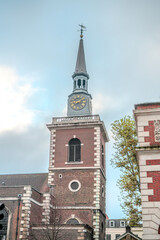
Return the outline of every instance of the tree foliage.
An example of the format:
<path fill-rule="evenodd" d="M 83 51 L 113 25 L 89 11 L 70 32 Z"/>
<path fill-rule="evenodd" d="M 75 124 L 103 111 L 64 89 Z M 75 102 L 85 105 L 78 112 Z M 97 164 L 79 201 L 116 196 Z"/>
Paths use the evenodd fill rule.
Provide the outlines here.
<path fill-rule="evenodd" d="M 141 208 L 140 187 L 140 183 L 139 168 L 136 156 L 137 137 L 136 132 L 135 123 L 133 119 L 129 116 L 125 116 L 125 117 L 119 120 L 114 121 L 111 125 L 111 130 L 113 135 L 115 152 L 111 161 L 112 166 L 120 169 L 121 173 L 120 178 L 117 183 L 121 191 L 121 195 L 120 199 L 122 208 L 128 219 L 130 223 L 130 226 L 138 226 L 141 221 Z"/>

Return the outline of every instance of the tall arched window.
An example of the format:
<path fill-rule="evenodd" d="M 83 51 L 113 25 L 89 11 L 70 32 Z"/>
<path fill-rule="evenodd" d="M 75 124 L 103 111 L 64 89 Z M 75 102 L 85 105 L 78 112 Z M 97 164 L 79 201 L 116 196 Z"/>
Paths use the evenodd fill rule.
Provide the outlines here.
<path fill-rule="evenodd" d="M 8 218 L 8 213 L 5 207 L 5 205 L 0 203 L 0 226 L 1 234 L 3 234 L 3 236 L 6 236 L 7 234 Z M 6 239 L 5 237 L 4 239 Z"/>
<path fill-rule="evenodd" d="M 85 88 L 85 80 L 83 80 L 83 88 Z"/>
<path fill-rule="evenodd" d="M 78 79 L 78 86 L 80 89 L 81 85 L 81 79 Z"/>
<path fill-rule="evenodd" d="M 81 143 L 79 139 L 75 138 L 73 140 L 72 138 L 69 142 L 69 162 L 80 162 L 81 160 Z"/>

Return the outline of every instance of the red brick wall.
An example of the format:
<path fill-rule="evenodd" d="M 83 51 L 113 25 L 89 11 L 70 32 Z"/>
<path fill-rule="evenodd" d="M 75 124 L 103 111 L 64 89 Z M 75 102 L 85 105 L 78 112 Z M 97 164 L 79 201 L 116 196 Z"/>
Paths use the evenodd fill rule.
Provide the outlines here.
<path fill-rule="evenodd" d="M 73 169 L 75 170 L 65 171 L 66 170 L 55 172 L 54 181 L 56 186 L 55 187 L 54 193 L 56 200 L 56 204 L 59 206 L 89 206 L 93 205 L 93 197 L 94 193 L 93 191 L 94 185 L 93 187 L 94 181 L 94 170 L 77 170 Z M 76 192 L 72 192 L 68 187 L 69 183 L 73 180 L 78 180 L 81 184 L 81 188 Z M 59 174 L 62 174 L 62 179 L 59 178 Z"/>
<path fill-rule="evenodd" d="M 14 197 L 18 197 L 18 194 L 23 194 L 24 192 L 24 188 L 22 187 L 16 187 L 18 188 L 14 187 L 0 187 L 0 196 L 3 197 L 12 197 L 10 196 Z"/>
<path fill-rule="evenodd" d="M 10 239 L 15 239 L 16 233 L 17 220 L 18 206 L 18 199 L 16 200 L 1 200 L 1 202 L 5 204 L 5 205 L 9 210 L 12 214 L 11 222 L 10 227 Z M 24 188 L 22 187 L 12 188 L 14 187 L 0 187 L 0 196 L 3 197 L 18 197 L 18 194 L 23 194 L 24 192 Z M 22 209 L 21 211 L 22 206 L 22 202 L 21 200 L 19 211 L 19 227 L 20 225 L 21 219 L 21 215 Z"/>
<path fill-rule="evenodd" d="M 103 239 L 105 239 L 105 235 L 106 225 L 106 217 L 104 215 L 100 214 L 100 240 Z M 103 225 L 103 229 L 102 227 Z"/>
<path fill-rule="evenodd" d="M 32 196 L 31 197 L 35 200 L 40 203 L 42 203 L 42 201 L 43 195 L 37 191 L 32 188 Z"/>
<path fill-rule="evenodd" d="M 74 135 L 82 142 L 80 143 L 85 145 L 81 146 L 81 161 L 83 161 L 83 164 L 80 166 L 93 166 L 94 162 L 94 128 L 82 128 L 84 129 L 78 128 L 74 128 L 76 129 L 68 129 L 60 130 L 56 130 L 56 137 L 55 156 L 55 167 L 67 167 L 65 168 L 72 166 L 71 164 L 66 164 L 64 163 L 68 161 L 68 147 L 66 146 L 73 137 Z"/>
<path fill-rule="evenodd" d="M 156 171 L 150 171 L 152 172 L 147 172 L 147 177 L 152 177 L 153 181 L 153 183 L 148 183 L 148 189 L 153 189 L 154 191 L 154 195 L 150 196 L 149 197 L 149 201 L 160 201 L 160 172 Z M 157 160 L 146 160 L 146 165 L 160 165 L 160 159 L 155 159 Z"/>
<path fill-rule="evenodd" d="M 76 218 L 80 219 L 83 224 L 87 224 L 91 226 L 92 228 L 93 224 L 93 211 L 88 209 L 85 210 L 81 209 L 76 209 L 78 210 L 73 209 L 69 209 L 61 210 L 63 209 L 59 210 L 58 211 L 58 212 L 61 217 L 61 223 L 65 223 L 69 218 L 72 218 L 71 215 L 75 214 L 75 218 Z"/>
<path fill-rule="evenodd" d="M 149 105 L 142 105 L 138 106 L 137 104 L 136 109 L 137 110 L 149 109 L 160 108 L 160 104 L 149 104 L 151 105 L 147 104 Z"/>
<path fill-rule="evenodd" d="M 31 207 L 30 212 L 31 210 L 30 219 L 30 226 L 34 225 L 35 224 L 40 224 L 42 220 L 42 207 L 32 202 L 31 203 Z"/>
<path fill-rule="evenodd" d="M 153 181 L 153 183 L 148 183 L 148 189 L 153 189 L 154 193 L 154 195 L 149 196 L 149 201 L 160 201 L 160 172 L 158 171 L 154 172 L 154 171 L 152 172 L 147 172 L 147 177 L 152 177 Z"/>
<path fill-rule="evenodd" d="M 160 142 L 155 142 L 155 130 L 154 121 L 149 121 L 148 124 L 148 126 L 144 126 L 144 131 L 149 131 L 149 137 L 145 137 L 144 140 L 145 138 L 145 142 L 150 142 L 150 145 L 153 146 L 153 145 L 156 146 L 160 146 Z"/>
<path fill-rule="evenodd" d="M 146 160 L 146 165 L 160 165 L 160 159 L 155 159 L 157 160 Z"/>

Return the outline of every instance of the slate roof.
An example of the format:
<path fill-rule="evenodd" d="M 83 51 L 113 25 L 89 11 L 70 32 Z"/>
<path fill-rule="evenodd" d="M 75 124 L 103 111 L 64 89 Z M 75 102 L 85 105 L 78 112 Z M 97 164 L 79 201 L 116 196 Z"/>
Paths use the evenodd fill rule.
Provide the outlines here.
<path fill-rule="evenodd" d="M 87 73 L 85 59 L 84 49 L 83 45 L 83 41 L 81 38 L 80 40 L 77 59 L 75 70 L 75 73 Z"/>
<path fill-rule="evenodd" d="M 125 237 L 127 237 L 127 235 L 130 235 L 133 239 L 138 240 L 143 240 L 141 238 L 131 232 L 127 232 L 123 234 L 117 238 L 115 239 L 117 240 L 121 240 Z"/>
<path fill-rule="evenodd" d="M 121 221 L 125 222 L 125 226 L 123 226 L 123 228 L 125 228 L 127 224 L 127 220 L 125 219 L 107 219 L 106 222 L 106 228 L 122 228 L 122 225 L 121 227 L 120 224 Z M 111 227 L 109 223 L 112 221 L 114 221 L 114 227 Z"/>
<path fill-rule="evenodd" d="M 11 186 L 30 185 L 35 189 L 40 192 L 43 192 L 43 188 L 44 190 L 46 183 L 47 185 L 48 173 L 36 173 L 34 174 L 18 174 L 4 175 L 0 175 L 0 187 L 3 186 Z"/>

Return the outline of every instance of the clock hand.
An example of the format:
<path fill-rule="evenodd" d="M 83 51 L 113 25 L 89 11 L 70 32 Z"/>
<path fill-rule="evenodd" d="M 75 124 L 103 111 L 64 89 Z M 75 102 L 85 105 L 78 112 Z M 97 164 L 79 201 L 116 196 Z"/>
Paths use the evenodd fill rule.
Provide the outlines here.
<path fill-rule="evenodd" d="M 75 104 L 79 103 L 81 101 L 79 100 L 74 102 L 76 103 Z"/>
<path fill-rule="evenodd" d="M 83 99 L 79 99 L 81 100 L 76 101 L 76 103 L 80 103 Z"/>

